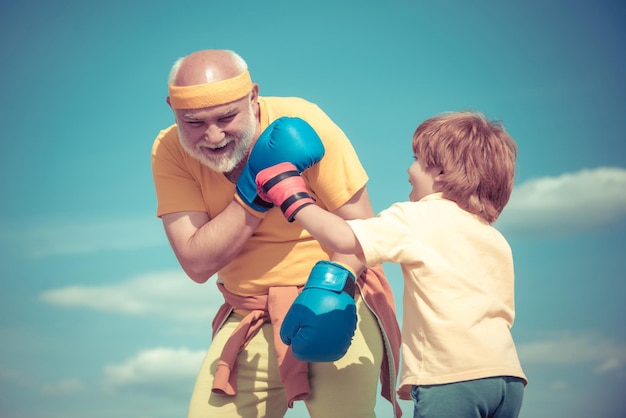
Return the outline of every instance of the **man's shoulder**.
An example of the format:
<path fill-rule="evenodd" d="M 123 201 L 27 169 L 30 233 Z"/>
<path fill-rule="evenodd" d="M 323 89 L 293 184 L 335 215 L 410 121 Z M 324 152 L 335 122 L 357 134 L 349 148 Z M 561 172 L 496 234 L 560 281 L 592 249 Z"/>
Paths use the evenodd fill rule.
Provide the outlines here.
<path fill-rule="evenodd" d="M 155 139 L 155 142 L 165 142 L 174 140 L 176 141 L 178 140 L 177 125 L 173 124 L 169 126 L 159 131 L 159 132 Z"/>
<path fill-rule="evenodd" d="M 173 124 L 168 127 L 161 130 L 156 137 L 153 143 L 152 150 L 153 154 L 160 152 L 162 152 L 166 149 L 168 149 L 171 153 L 172 149 L 176 149 L 180 148 L 180 143 L 178 139 L 178 132 L 176 124 Z"/>
<path fill-rule="evenodd" d="M 173 124 L 159 131 L 154 141 L 154 146 L 161 143 L 166 144 L 179 144 L 177 124 Z"/>
<path fill-rule="evenodd" d="M 307 114 L 313 110 L 319 109 L 316 104 L 306 99 L 299 97 L 260 96 L 259 99 L 267 110 L 272 114 L 286 116 L 298 116 L 302 114 Z"/>
<path fill-rule="evenodd" d="M 259 96 L 259 100 L 265 101 L 267 103 L 273 105 L 286 105 L 291 104 L 310 105 L 314 105 L 312 102 L 304 98 L 295 96 Z"/>

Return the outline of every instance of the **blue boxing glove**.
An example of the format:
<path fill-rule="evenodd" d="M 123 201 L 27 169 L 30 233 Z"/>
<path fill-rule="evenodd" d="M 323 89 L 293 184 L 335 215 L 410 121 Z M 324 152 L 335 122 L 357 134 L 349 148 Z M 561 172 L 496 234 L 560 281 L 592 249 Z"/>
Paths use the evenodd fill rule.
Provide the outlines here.
<path fill-rule="evenodd" d="M 246 164 L 236 184 L 236 198 L 243 204 L 257 212 L 266 212 L 274 205 L 259 197 L 255 180 L 258 173 L 262 170 L 280 163 L 287 162 L 292 163 L 300 174 L 322 159 L 325 152 L 323 143 L 313 128 L 305 120 L 295 117 L 281 117 L 269 125 L 260 135 L 251 151 Z"/>
<path fill-rule="evenodd" d="M 291 346 L 295 358 L 302 361 L 311 362 L 333 362 L 343 357 L 351 344 L 356 328 L 357 320 L 356 307 L 354 299 L 355 283 L 355 276 L 350 270 L 339 264 L 328 261 L 320 261 L 312 268 L 307 282 L 302 291 L 295 300 L 284 319 L 280 331 L 280 337 L 284 343 Z"/>

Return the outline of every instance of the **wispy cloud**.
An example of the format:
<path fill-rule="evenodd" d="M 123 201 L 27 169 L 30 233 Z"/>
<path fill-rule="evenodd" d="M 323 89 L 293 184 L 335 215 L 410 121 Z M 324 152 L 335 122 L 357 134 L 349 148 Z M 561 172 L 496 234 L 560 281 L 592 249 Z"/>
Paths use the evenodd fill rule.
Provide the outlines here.
<path fill-rule="evenodd" d="M 12 369 L 0 364 L 0 386 L 4 386 L 1 384 L 4 382 L 8 382 L 14 387 L 28 387 L 33 386 L 32 382 L 28 379 L 23 376 L 16 370 Z"/>
<path fill-rule="evenodd" d="M 588 169 L 573 173 L 565 173 L 556 177 L 545 177 L 531 180 L 517 186 L 514 190 L 509 202 L 497 224 L 498 228 L 504 231 L 536 235 L 569 233 L 608 226 L 626 218 L 626 169 L 613 167 L 601 167 L 594 169 Z"/>
<path fill-rule="evenodd" d="M 70 307 L 82 307 L 102 311 L 130 315 L 158 317 L 183 321 L 205 321 L 211 317 L 223 301 L 221 294 L 216 290 L 211 282 L 215 279 L 209 279 L 209 283 L 201 285 L 194 282 L 180 271 L 174 270 L 141 275 L 120 283 L 102 286 L 89 286 L 79 285 L 50 290 L 40 295 L 40 300 L 59 306 Z"/>
<path fill-rule="evenodd" d="M 117 364 L 108 364 L 103 368 L 105 389 L 114 391 L 120 389 L 130 387 L 144 389 L 151 391 L 161 388 L 180 386 L 181 381 L 190 382 L 197 373 L 206 352 L 205 350 L 192 350 L 184 348 L 155 348 L 143 350 L 122 362 Z M 163 391 L 167 393 L 168 389 Z"/>
<path fill-rule="evenodd" d="M 47 395 L 58 396 L 73 395 L 84 391 L 85 387 L 84 383 L 80 380 L 75 378 L 71 378 L 50 384 L 43 385 L 42 392 Z"/>
<path fill-rule="evenodd" d="M 53 383 L 41 383 L 41 376 L 36 376 L 26 375 L 16 370 L 0 365 L 0 386 L 4 390 L 9 386 L 13 389 L 18 388 L 25 389 L 31 392 L 38 391 L 45 395 L 54 396 L 63 396 L 76 394 L 85 391 L 85 385 L 79 378 L 69 378 Z"/>
<path fill-rule="evenodd" d="M 596 373 L 600 374 L 612 372 L 622 373 L 626 367 L 626 344 L 614 341 L 601 335 L 581 334 L 562 334 L 540 341 L 518 345 L 518 351 L 522 364 L 549 365 L 590 365 Z"/>
<path fill-rule="evenodd" d="M 160 222 L 155 218 L 139 218 L 135 219 L 115 220 L 93 222 L 81 220 L 64 220 L 36 219 L 3 221 L 0 225 L 0 244 L 21 256 L 33 258 L 38 258 L 63 255 L 86 254 L 102 251 L 125 251 L 167 245 L 167 240 Z"/>

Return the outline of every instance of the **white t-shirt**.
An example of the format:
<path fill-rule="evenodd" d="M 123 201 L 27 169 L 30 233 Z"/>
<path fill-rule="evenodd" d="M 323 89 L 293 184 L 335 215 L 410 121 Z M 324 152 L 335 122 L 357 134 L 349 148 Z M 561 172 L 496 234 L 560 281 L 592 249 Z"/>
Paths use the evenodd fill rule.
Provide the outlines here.
<path fill-rule="evenodd" d="M 462 209 L 454 202 L 443 198 L 441 192 L 426 196 L 418 202 L 396 203 L 373 218 L 348 221 L 362 247 L 367 265 L 389 262 L 401 264 L 404 280 L 402 339 L 402 366 L 399 396 L 405 400 L 411 385 L 428 385 L 449 383 L 498 376 L 512 376 L 527 379 L 521 367 L 510 330 L 514 320 L 514 270 L 512 252 L 505 238 L 493 227 L 476 216 Z"/>

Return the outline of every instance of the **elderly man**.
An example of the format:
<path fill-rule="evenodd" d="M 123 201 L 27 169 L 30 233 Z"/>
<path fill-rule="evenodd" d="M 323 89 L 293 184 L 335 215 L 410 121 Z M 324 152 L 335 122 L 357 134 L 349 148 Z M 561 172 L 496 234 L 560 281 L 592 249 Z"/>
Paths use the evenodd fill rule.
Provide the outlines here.
<path fill-rule="evenodd" d="M 259 97 L 259 86 L 252 82 L 245 60 L 230 50 L 201 50 L 178 60 L 170 70 L 168 103 L 177 122 L 159 133 L 152 148 L 153 175 L 158 201 L 157 215 L 161 218 L 170 243 L 182 267 L 191 279 L 201 284 L 217 273 L 217 287 L 225 299 L 213 322 L 213 339 L 198 374 L 187 417 L 283 417 L 294 401 L 304 400 L 311 417 L 373 417 L 379 375 L 383 394 L 392 404 L 394 417 L 401 414 L 396 401 L 395 386 L 399 352 L 399 332 L 392 295 L 381 267 L 365 269 L 355 257 L 330 253 L 296 223 L 287 221 L 280 210 L 258 197 L 254 183 L 255 166 L 269 166 L 285 159 L 299 166 L 315 203 L 347 220 L 374 216 L 366 189 L 367 175 L 347 137 L 318 106 L 300 98 Z M 343 297 L 350 309 L 322 315 L 320 300 L 302 299 L 304 292 L 324 292 L 328 289 L 306 289 L 305 284 L 330 276 L 342 283 L 338 296 L 329 291 L 330 298 Z"/>

